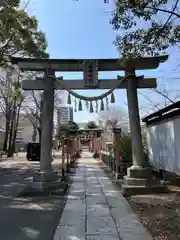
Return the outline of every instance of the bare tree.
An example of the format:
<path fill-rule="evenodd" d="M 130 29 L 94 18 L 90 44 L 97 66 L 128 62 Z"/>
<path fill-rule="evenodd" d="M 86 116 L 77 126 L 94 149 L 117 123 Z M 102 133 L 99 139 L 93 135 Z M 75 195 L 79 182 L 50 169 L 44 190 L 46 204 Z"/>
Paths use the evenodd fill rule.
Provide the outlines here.
<path fill-rule="evenodd" d="M 39 141 L 41 141 L 41 128 L 42 124 L 41 123 L 42 119 L 41 114 L 42 114 L 43 100 L 43 91 L 37 91 L 31 90 L 33 91 L 28 91 L 28 100 L 29 98 L 28 104 L 25 105 L 25 108 L 26 116 L 30 121 L 33 127 L 32 137 L 32 141 L 35 142 L 37 137 L 37 131 L 39 136 Z M 54 109 L 55 111 L 62 102 L 63 96 L 63 91 L 55 91 L 54 97 L 55 99 L 55 101 Z"/>
<path fill-rule="evenodd" d="M 0 82 L 1 86 L 0 91 L 0 106 L 1 114 L 3 114 L 5 119 L 5 134 L 3 150 L 7 152 L 8 152 L 8 157 L 12 156 L 14 152 L 17 132 L 19 121 L 19 116 L 23 101 L 25 100 L 25 96 L 23 91 L 22 91 L 20 86 L 23 76 L 19 69 L 14 69 L 10 67 L 3 69 L 1 69 L 1 75 Z"/>
<path fill-rule="evenodd" d="M 32 140 L 35 141 L 36 141 L 35 135 L 36 137 L 37 135 L 37 131 L 39 135 L 39 142 L 41 139 L 41 114 L 42 110 L 43 96 L 43 92 L 41 91 L 29 91 L 30 104 L 29 104 L 25 106 L 26 112 L 26 116 L 30 121 L 33 127 Z"/>
<path fill-rule="evenodd" d="M 98 119 L 100 123 L 101 126 L 106 126 L 107 124 L 114 128 L 118 126 L 121 127 L 124 132 L 127 132 L 128 130 L 128 115 L 126 111 L 121 107 L 114 106 L 110 106 L 107 110 L 104 111 L 99 114 Z"/>
<path fill-rule="evenodd" d="M 157 111 L 163 108 L 180 100 L 180 90 L 171 88 L 172 89 L 165 88 L 165 87 L 161 85 L 162 86 L 155 89 L 143 90 L 139 90 L 139 102 L 140 112 L 143 116 L 155 111 Z"/>

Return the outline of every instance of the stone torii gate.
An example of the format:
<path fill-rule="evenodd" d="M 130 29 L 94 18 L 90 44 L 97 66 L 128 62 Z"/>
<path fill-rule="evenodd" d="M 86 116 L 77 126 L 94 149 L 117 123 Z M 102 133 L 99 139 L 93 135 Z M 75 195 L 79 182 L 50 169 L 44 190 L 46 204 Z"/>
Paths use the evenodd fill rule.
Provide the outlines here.
<path fill-rule="evenodd" d="M 41 147 L 40 170 L 33 179 L 36 187 L 43 189 L 56 185 L 58 181 L 56 172 L 52 171 L 51 161 L 52 163 L 52 140 L 53 120 L 54 98 L 54 89 L 111 89 L 117 85 L 117 88 L 122 88 L 127 90 L 127 96 L 129 116 L 130 128 L 132 140 L 132 148 L 133 166 L 128 169 L 127 174 L 125 178 L 123 187 L 124 191 L 131 189 L 137 189 L 137 186 L 141 186 L 151 178 L 151 168 L 146 166 L 144 156 L 141 132 L 139 110 L 138 103 L 137 88 L 156 88 L 157 84 L 155 78 L 145 78 L 142 76 L 138 77 L 134 74 L 136 70 L 146 70 L 158 68 L 159 64 L 165 62 L 168 58 L 168 56 L 162 56 L 156 57 L 130 59 L 93 59 L 89 60 L 79 59 L 44 59 L 12 58 L 11 60 L 12 64 L 17 64 L 22 71 L 33 71 L 44 72 L 44 79 L 28 80 L 23 81 L 22 86 L 23 90 L 44 90 L 42 116 L 42 134 Z M 84 80 L 63 80 L 63 86 L 57 81 L 55 81 L 55 71 L 62 72 L 84 72 Z M 124 77 L 117 76 L 117 79 L 98 79 L 98 71 L 125 71 L 125 76 L 131 76 L 119 85 L 116 84 Z M 91 74 L 88 76 L 91 67 Z"/>

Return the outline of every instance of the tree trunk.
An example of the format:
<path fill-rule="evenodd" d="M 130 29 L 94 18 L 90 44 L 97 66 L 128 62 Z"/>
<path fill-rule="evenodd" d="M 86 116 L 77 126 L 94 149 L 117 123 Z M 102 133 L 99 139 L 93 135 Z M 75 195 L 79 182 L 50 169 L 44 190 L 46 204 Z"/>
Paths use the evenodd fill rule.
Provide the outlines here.
<path fill-rule="evenodd" d="M 8 119 L 6 119 L 6 124 L 5 133 L 3 147 L 3 151 L 7 152 L 8 139 L 9 133 L 10 124 Z"/>
<path fill-rule="evenodd" d="M 16 142 L 17 133 L 19 122 L 19 117 L 20 113 L 21 103 L 20 103 L 17 110 L 16 118 L 15 123 L 15 127 L 13 137 L 12 149 L 13 153 L 15 152 Z"/>
<path fill-rule="evenodd" d="M 13 121 L 12 119 L 10 130 L 9 137 L 9 142 L 8 146 L 7 157 L 12 157 L 13 155 L 12 143 L 13 133 L 13 124 L 14 126 Z"/>
<path fill-rule="evenodd" d="M 16 114 L 17 114 L 16 101 L 14 103 L 12 116 L 11 121 L 10 131 L 9 136 L 9 143 L 7 157 L 12 157 L 14 153 L 13 148 L 13 137 L 15 128 Z"/>
<path fill-rule="evenodd" d="M 41 142 L 41 129 L 42 128 L 38 127 L 39 139 L 40 144 Z"/>
<path fill-rule="evenodd" d="M 36 142 L 37 134 L 37 127 L 35 126 L 33 126 L 32 140 L 32 142 L 36 143 L 34 142 Z"/>
<path fill-rule="evenodd" d="M 41 132 L 42 122 L 42 116 L 43 102 L 43 92 L 41 96 L 40 110 L 40 114 L 39 125 L 38 129 L 39 135 L 39 141 L 41 144 L 41 138 L 42 130 Z"/>
<path fill-rule="evenodd" d="M 4 138 L 3 151 L 7 152 L 8 144 L 9 134 L 10 128 L 10 124 L 11 116 L 12 112 L 9 106 L 7 104 L 6 106 L 6 115 L 5 113 L 6 119 L 5 134 Z"/>

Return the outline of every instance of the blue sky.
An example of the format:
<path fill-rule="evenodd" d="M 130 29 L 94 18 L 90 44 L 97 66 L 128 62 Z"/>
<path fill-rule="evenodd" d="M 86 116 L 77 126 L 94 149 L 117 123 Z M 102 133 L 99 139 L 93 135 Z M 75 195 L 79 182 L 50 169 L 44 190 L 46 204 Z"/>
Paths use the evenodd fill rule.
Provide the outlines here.
<path fill-rule="evenodd" d="M 116 34 L 112 29 L 112 27 L 109 23 L 110 15 L 108 11 L 112 9 L 112 5 L 108 4 L 104 4 L 104 0 L 96 0 L 92 1 L 88 0 L 79 0 L 78 2 L 71 0 L 32 0 L 30 5 L 28 7 L 28 12 L 36 16 L 39 22 L 39 28 L 45 32 L 48 42 L 48 50 L 51 58 L 114 58 L 119 57 L 117 50 L 113 44 Z M 177 80 L 170 82 L 173 69 L 176 69 L 179 60 L 179 52 L 172 49 L 168 52 L 170 53 L 170 58 L 167 63 L 161 65 L 159 69 L 157 70 L 142 72 L 138 72 L 138 74 L 143 74 L 149 77 L 158 77 L 159 86 L 164 89 L 168 89 L 173 87 L 177 91 Z M 158 95 L 153 93 L 149 90 L 141 90 L 140 93 L 139 98 L 141 113 L 145 116 L 152 107 L 151 101 L 161 101 L 161 99 Z M 115 94 L 116 100 L 115 106 L 126 109 L 126 92 L 123 90 L 117 90 Z M 75 121 L 80 122 L 91 120 L 95 120 L 98 116 L 95 114 L 91 114 L 86 111 L 75 113 Z M 63 73 L 64 78 L 75 79 L 82 77 L 81 74 L 75 73 Z M 83 95 L 98 95 L 105 91 L 99 90 L 94 93 L 94 91 L 78 91 Z M 113 72 L 109 73 L 105 72 L 99 76 L 105 78 L 113 78 L 118 74 Z M 178 77 L 177 70 L 175 70 L 174 76 Z M 148 100 L 145 96 L 148 96 Z"/>

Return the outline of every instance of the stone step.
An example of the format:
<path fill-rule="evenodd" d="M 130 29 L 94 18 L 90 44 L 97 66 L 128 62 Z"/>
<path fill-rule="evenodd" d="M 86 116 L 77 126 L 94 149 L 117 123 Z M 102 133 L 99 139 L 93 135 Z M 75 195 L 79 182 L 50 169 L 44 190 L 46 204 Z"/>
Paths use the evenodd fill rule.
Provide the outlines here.
<path fill-rule="evenodd" d="M 152 179 L 146 178 L 133 178 L 126 176 L 124 176 L 124 184 L 131 185 L 145 186 L 150 184 L 152 181 Z"/>
<path fill-rule="evenodd" d="M 58 181 L 52 185 L 45 188 L 38 188 L 34 183 L 31 185 L 25 187 L 19 192 L 18 197 L 32 197 L 41 196 L 56 195 L 63 196 L 67 190 L 68 188 L 68 183 L 63 181 Z"/>
<path fill-rule="evenodd" d="M 168 191 L 167 187 L 165 185 L 158 183 L 160 184 L 157 184 L 149 186 L 142 186 L 122 184 L 121 186 L 122 188 L 122 193 L 124 196 L 128 196 L 140 194 L 144 194 L 157 193 L 167 193 Z"/>

